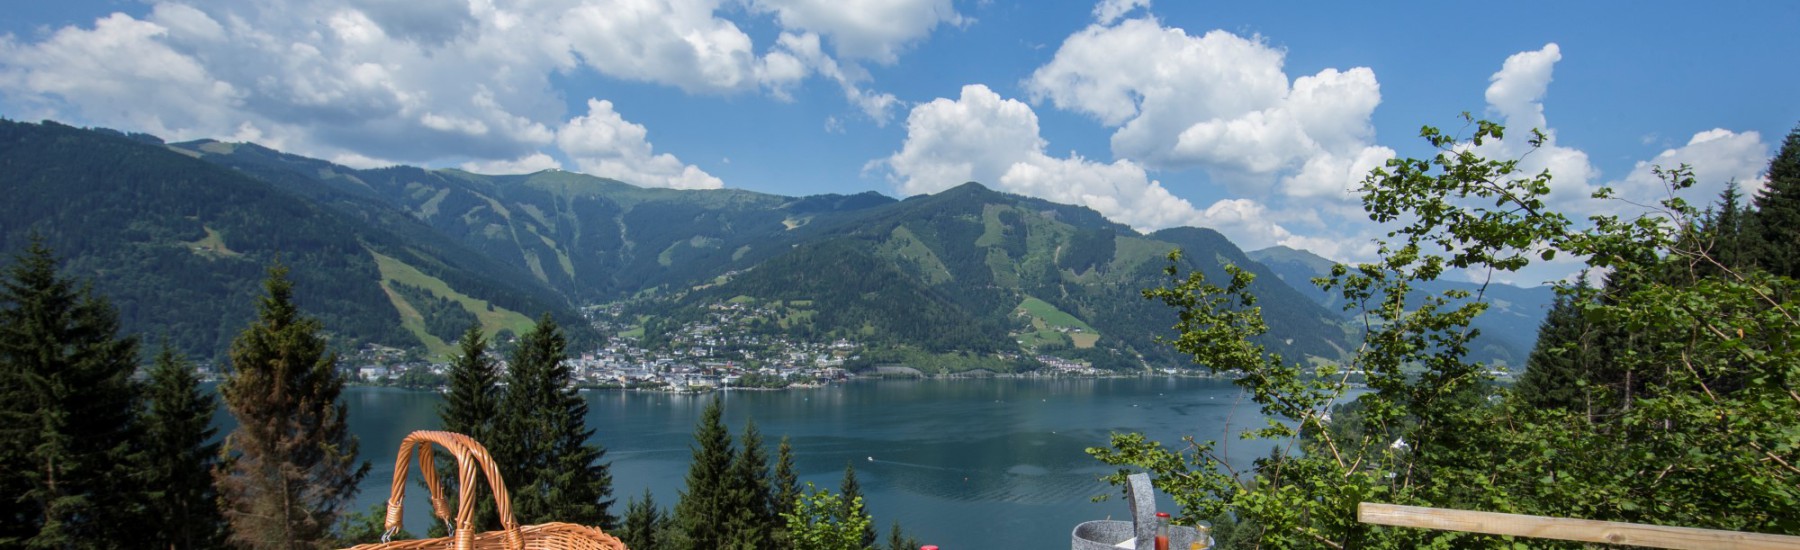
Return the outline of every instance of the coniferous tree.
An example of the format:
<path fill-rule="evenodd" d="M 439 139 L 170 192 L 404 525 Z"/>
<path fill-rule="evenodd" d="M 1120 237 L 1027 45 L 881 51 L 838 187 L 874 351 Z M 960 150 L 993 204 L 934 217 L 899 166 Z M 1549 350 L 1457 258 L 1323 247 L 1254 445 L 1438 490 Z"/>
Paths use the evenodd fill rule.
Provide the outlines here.
<path fill-rule="evenodd" d="M 641 500 L 635 498 L 629 499 L 620 537 L 627 547 L 636 550 L 655 550 L 661 546 L 660 533 L 665 530 L 668 519 L 666 512 L 658 508 L 650 491 L 646 488 Z"/>
<path fill-rule="evenodd" d="M 1721 192 L 1716 213 L 1707 223 L 1707 229 L 1713 240 L 1712 249 L 1715 259 L 1725 267 L 1735 270 L 1752 265 L 1750 253 L 1753 248 L 1747 242 L 1751 236 L 1748 232 L 1746 220 L 1748 213 L 1745 209 L 1739 187 L 1736 180 L 1728 181 L 1725 189 Z"/>
<path fill-rule="evenodd" d="M 566 340 L 552 318 L 546 312 L 531 331 L 521 337 L 511 357 L 495 440 L 490 447 L 511 493 L 514 516 L 522 524 L 558 521 L 612 528 L 617 520 L 610 512 L 611 478 L 602 447 L 588 442 L 594 431 L 586 427 L 587 404 L 574 386 L 573 371 L 567 363 Z"/>
<path fill-rule="evenodd" d="M 448 392 L 439 408 L 439 416 L 444 430 L 467 435 L 484 445 L 491 445 L 500 408 L 499 373 L 495 364 L 486 357 L 487 344 L 479 325 L 470 325 L 458 342 L 459 352 L 451 361 L 448 374 Z M 484 481 L 472 487 L 459 488 L 459 498 L 476 498 L 476 528 L 484 531 L 498 528 L 498 519 L 492 498 L 484 497 Z M 439 456 L 439 473 L 447 488 L 454 486 L 455 465 L 453 457 Z"/>
<path fill-rule="evenodd" d="M 892 524 L 889 536 L 888 543 L 889 550 L 915 550 L 920 548 L 920 543 L 917 539 L 905 535 L 902 530 L 901 525 L 897 521 Z"/>
<path fill-rule="evenodd" d="M 337 371 L 335 354 L 328 353 L 319 322 L 301 315 L 292 300 L 292 283 L 288 280 L 286 267 L 272 266 L 264 285 L 266 293 L 258 305 L 258 317 L 231 345 L 231 368 L 220 387 L 225 403 L 240 425 L 224 439 L 220 465 L 213 472 L 231 531 L 230 543 L 243 548 L 288 548 L 329 544 L 332 526 L 356 492 L 357 484 L 369 470 L 368 462 L 357 462 L 358 440 L 348 431 L 347 410 L 338 400 L 344 381 Z"/>
<path fill-rule="evenodd" d="M 1755 210 L 1751 216 L 1753 224 L 1758 234 L 1757 256 L 1763 266 L 1772 274 L 1800 279 L 1800 127 L 1796 127 L 1787 136 L 1777 154 L 1772 158 L 1766 175 L 1768 184 L 1754 197 Z"/>
<path fill-rule="evenodd" d="M 841 505 L 846 507 L 842 514 L 846 517 L 869 516 L 852 463 L 847 462 L 844 477 L 841 482 L 839 494 L 842 496 Z M 878 536 L 872 520 L 862 525 L 863 531 L 861 548 L 875 548 Z"/>
<path fill-rule="evenodd" d="M 458 340 L 459 352 L 450 362 L 448 373 L 448 391 L 439 409 L 439 416 L 445 430 L 464 434 L 484 443 L 491 435 L 500 410 L 499 373 L 494 363 L 486 357 L 488 341 L 484 337 L 479 325 L 471 325 Z"/>
<path fill-rule="evenodd" d="M 742 446 L 741 452 L 737 453 L 728 474 L 731 492 L 728 511 L 732 514 L 728 524 L 731 547 L 749 549 L 767 548 L 773 545 L 772 527 L 778 517 L 771 507 L 773 499 L 769 475 L 768 457 L 761 441 L 761 437 L 753 421 L 748 421 L 740 439 Z"/>
<path fill-rule="evenodd" d="M 143 420 L 144 432 L 143 474 L 147 482 L 146 505 L 157 517 L 153 531 L 143 534 L 153 539 L 148 546 L 160 548 L 210 548 L 222 546 L 227 532 L 224 518 L 220 515 L 211 471 L 217 461 L 220 445 L 212 441 L 216 430 L 210 426 L 216 407 L 215 397 L 199 388 L 199 379 L 190 363 L 164 342 L 149 375 L 150 381 L 145 392 L 147 407 Z"/>
<path fill-rule="evenodd" d="M 729 434 L 722 421 L 722 402 L 716 397 L 704 410 L 695 431 L 696 446 L 693 450 L 693 457 L 675 513 L 675 520 L 686 538 L 685 547 L 698 548 L 721 548 L 729 541 L 726 522 L 732 512 L 729 508 L 730 470 L 736 454 Z"/>
<path fill-rule="evenodd" d="M 134 460 L 138 387 L 131 380 L 137 361 L 137 340 L 118 336 L 117 314 L 105 300 L 56 273 L 54 256 L 36 236 L 0 280 L 0 496 L 0 547 L 92 548 L 127 547 L 139 544 L 134 515 L 141 510 L 140 487 L 134 484 L 130 470 Z"/>
<path fill-rule="evenodd" d="M 779 518 L 781 514 L 793 511 L 799 495 L 798 481 L 795 469 L 793 449 L 789 437 L 784 435 L 778 444 L 777 457 L 772 483 L 770 510 Z M 774 543 L 782 547 L 789 546 L 789 536 L 785 522 L 777 521 L 773 534 Z"/>
<path fill-rule="evenodd" d="M 1598 357 L 1592 345 L 1597 331 L 1582 318 L 1581 304 L 1577 300 L 1586 299 L 1572 294 L 1558 296 L 1539 329 L 1537 341 L 1527 361 L 1527 368 L 1513 392 L 1533 407 L 1545 409 L 1556 408 L 1572 411 L 1589 411 L 1586 388 Z"/>
<path fill-rule="evenodd" d="M 778 446 L 777 459 L 773 480 L 773 503 L 772 508 L 778 511 L 785 511 L 791 509 L 799 494 L 797 474 L 795 470 L 794 454 L 789 436 L 783 436 Z"/>

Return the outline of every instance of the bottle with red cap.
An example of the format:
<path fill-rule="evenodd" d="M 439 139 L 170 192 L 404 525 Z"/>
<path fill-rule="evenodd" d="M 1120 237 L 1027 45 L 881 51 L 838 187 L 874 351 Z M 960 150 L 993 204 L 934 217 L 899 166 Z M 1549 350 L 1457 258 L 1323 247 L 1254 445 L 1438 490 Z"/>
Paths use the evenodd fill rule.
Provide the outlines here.
<path fill-rule="evenodd" d="M 1155 533 L 1154 546 L 1154 550 L 1170 550 L 1170 527 L 1171 517 L 1169 513 L 1165 512 L 1156 512 L 1157 524 Z"/>

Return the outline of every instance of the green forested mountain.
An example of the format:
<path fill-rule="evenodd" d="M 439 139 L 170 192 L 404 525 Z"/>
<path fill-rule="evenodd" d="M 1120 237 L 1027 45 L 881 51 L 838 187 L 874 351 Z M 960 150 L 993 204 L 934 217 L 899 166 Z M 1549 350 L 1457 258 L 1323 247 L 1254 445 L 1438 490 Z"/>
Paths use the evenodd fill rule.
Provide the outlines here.
<path fill-rule="evenodd" d="M 906 354 L 996 358 L 1022 365 L 1039 353 L 1115 368 L 1180 364 L 1180 359 L 1153 340 L 1175 323 L 1166 306 L 1142 298 L 1141 290 L 1162 284 L 1169 251 L 1184 249 L 1183 267 L 1222 277 L 1221 263 L 1233 262 L 1267 275 L 1255 285 L 1273 329 L 1266 342 L 1286 353 L 1335 357 L 1349 346 L 1338 316 L 1287 286 L 1214 231 L 1183 227 L 1145 236 L 1085 208 L 995 192 L 975 183 L 901 202 L 875 193 L 794 198 L 737 190 L 647 189 L 612 180 L 553 170 L 524 175 L 492 176 L 405 166 L 362 171 L 252 145 L 204 141 L 164 144 L 155 137 L 5 121 L 2 190 L 20 199 L 1 207 L 0 244 L 11 250 L 31 231 L 43 233 L 75 270 L 115 300 L 128 331 L 169 334 L 178 346 L 197 356 L 216 356 L 246 319 L 263 266 L 279 255 L 292 269 L 300 303 L 347 343 L 371 342 L 446 351 L 458 325 L 477 318 L 490 330 L 525 331 L 536 312 L 551 311 L 578 342 L 591 337 L 568 306 L 626 301 L 650 316 L 651 333 L 697 318 L 706 307 L 733 299 L 782 301 L 799 314 L 761 330 L 817 338 L 848 338 Z"/>
<path fill-rule="evenodd" d="M 808 302 L 815 313 L 807 330 L 909 346 L 931 353 L 1035 351 L 1114 368 L 1180 364 L 1180 359 L 1153 341 L 1176 321 L 1166 307 L 1143 298 L 1141 290 L 1165 283 L 1168 252 L 1183 249 L 1182 271 L 1197 269 L 1223 278 L 1222 263 L 1231 262 L 1265 272 L 1216 231 L 1192 228 L 1172 229 L 1145 236 L 1083 208 L 995 192 L 973 183 L 869 210 L 849 227 L 817 235 L 822 244 L 797 247 L 719 285 L 689 295 L 683 300 L 691 308 L 736 297 Z M 1291 354 L 1336 357 L 1347 347 L 1345 332 L 1330 313 L 1270 276 L 1254 285 L 1268 311 L 1272 330 L 1265 343 Z"/>
<path fill-rule="evenodd" d="M 287 189 L 328 203 L 379 225 L 429 228 L 431 235 L 408 235 L 420 239 L 449 239 L 511 269 L 508 275 L 523 274 L 537 286 L 548 289 L 575 303 L 609 301 L 663 285 L 679 286 L 767 258 L 813 232 L 809 226 L 843 212 L 894 202 L 878 194 L 793 198 L 736 190 L 691 191 L 641 188 L 613 180 L 553 170 L 524 175 L 488 176 L 453 170 L 428 170 L 405 166 L 370 170 L 357 170 L 255 146 L 204 141 L 176 144 L 172 147 L 255 176 Z"/>
<path fill-rule="evenodd" d="M 1484 297 L 1490 308 L 1470 325 L 1481 332 L 1471 345 L 1471 358 L 1492 365 L 1506 365 L 1517 371 L 1523 367 L 1537 340 L 1538 327 L 1549 311 L 1555 296 L 1554 288 L 1547 286 L 1526 288 L 1497 283 L 1488 286 Z M 1304 295 L 1333 311 L 1342 311 L 1342 296 L 1338 291 L 1325 292 L 1311 282 L 1313 278 L 1328 277 L 1335 262 L 1306 251 L 1279 246 L 1249 252 L 1248 256 L 1266 267 L 1277 277 Z M 1444 291 L 1454 289 L 1475 292 L 1480 288 L 1476 283 L 1441 280 L 1419 282 L 1407 303 L 1419 303 L 1425 295 L 1441 295 Z"/>
<path fill-rule="evenodd" d="M 172 151 L 153 137 L 74 128 L 52 122 L 37 124 L 0 121 L 0 206 L 0 250 L 22 250 L 30 234 L 38 233 L 65 263 L 61 270 L 89 281 L 118 308 L 123 330 L 169 341 L 194 357 L 219 358 L 254 313 L 255 296 L 267 265 L 277 259 L 291 267 L 296 299 L 304 311 L 319 318 L 340 346 L 349 347 L 368 342 L 415 348 L 424 343 L 404 317 L 418 313 L 384 283 L 397 278 L 481 308 L 474 312 L 498 328 L 509 326 L 508 316 L 549 311 L 575 320 L 575 313 L 554 294 L 488 274 L 482 257 L 451 245 L 380 227 L 349 211 L 298 195 L 262 180 Z"/>

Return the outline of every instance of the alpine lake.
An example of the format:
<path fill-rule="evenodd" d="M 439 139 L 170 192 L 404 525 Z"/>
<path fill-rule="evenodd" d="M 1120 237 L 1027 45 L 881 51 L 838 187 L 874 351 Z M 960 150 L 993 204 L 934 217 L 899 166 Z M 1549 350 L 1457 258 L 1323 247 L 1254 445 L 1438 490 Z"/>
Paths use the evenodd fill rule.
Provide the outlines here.
<path fill-rule="evenodd" d="M 670 510 L 679 499 L 692 455 L 692 434 L 704 407 L 718 397 L 734 441 L 748 420 L 755 420 L 772 463 L 781 436 L 790 437 L 800 481 L 836 491 L 847 464 L 854 467 L 882 545 L 896 520 L 910 537 L 945 548 L 1030 549 L 1069 548 L 1072 528 L 1086 520 L 1130 518 L 1121 490 L 1098 480 L 1112 469 L 1087 455 L 1086 448 L 1106 445 L 1112 432 L 1142 432 L 1169 447 L 1182 448 L 1181 436 L 1220 441 L 1227 460 L 1240 468 L 1270 451 L 1271 442 L 1240 440 L 1236 434 L 1264 423 L 1256 408 L 1229 380 L 1186 377 L 1068 379 L 1034 378 L 865 380 L 814 388 L 767 391 L 732 390 L 699 394 L 614 390 L 583 391 L 590 407 L 587 423 L 602 446 L 613 477 L 613 514 L 623 516 L 628 498 L 639 497 L 648 489 L 659 506 Z M 399 441 L 411 431 L 438 428 L 438 393 L 377 387 L 347 387 L 343 394 L 362 457 L 372 464 L 350 511 L 360 512 L 386 500 Z M 427 500 L 415 478 L 408 486 L 405 520 L 410 532 L 422 533 L 430 520 Z M 1115 495 L 1106 501 L 1092 502 L 1096 495 Z M 1172 509 L 1165 495 L 1158 509 Z"/>

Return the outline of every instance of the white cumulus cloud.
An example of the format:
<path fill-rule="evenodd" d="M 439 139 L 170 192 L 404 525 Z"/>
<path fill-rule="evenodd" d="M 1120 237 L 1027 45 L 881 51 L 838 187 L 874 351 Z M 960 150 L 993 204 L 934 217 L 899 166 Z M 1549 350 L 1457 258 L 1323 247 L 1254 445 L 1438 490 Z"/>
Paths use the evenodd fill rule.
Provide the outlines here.
<path fill-rule="evenodd" d="M 884 126 L 892 119 L 893 109 L 899 104 L 899 100 L 891 94 L 867 90 L 862 85 L 871 79 L 860 66 L 850 63 L 842 63 L 823 52 L 819 35 L 811 32 L 797 34 L 784 32 L 777 39 L 778 50 L 769 57 L 790 61 L 793 67 L 802 72 L 813 71 L 837 83 L 843 91 L 846 101 L 855 106 L 879 126 Z"/>
<path fill-rule="evenodd" d="M 690 92 L 731 92 L 789 84 L 793 73 L 786 71 L 765 71 L 749 36 L 733 22 L 715 15 L 720 3 L 714 0 L 620 1 L 574 2 L 555 19 L 553 36 L 565 42 L 582 62 L 608 74 L 636 80 L 674 85 Z"/>
<path fill-rule="evenodd" d="M 549 155 L 541 152 L 537 152 L 515 159 L 464 162 L 460 167 L 464 171 L 480 174 L 497 175 L 528 174 L 551 169 L 562 169 L 561 164 Z"/>
<path fill-rule="evenodd" d="M 1035 112 L 1025 102 L 1003 98 L 984 85 L 965 85 L 957 99 L 940 98 L 913 108 L 906 121 L 907 136 L 900 150 L 883 160 L 899 192 L 910 195 L 940 191 L 973 180 L 1005 191 L 1089 207 L 1115 221 L 1146 231 L 1176 226 L 1209 225 L 1207 216 L 1186 200 L 1172 194 L 1135 162 L 1121 159 L 1107 164 L 1078 156 L 1054 157 L 1047 154 Z"/>
<path fill-rule="evenodd" d="M 97 20 L 92 28 L 65 27 L 38 43 L 21 43 L 11 36 L 0 37 L 0 89 L 9 102 L 28 111 L 33 118 L 60 116 L 64 105 L 74 104 L 115 124 L 170 137 L 201 137 L 187 130 L 201 127 L 222 134 L 235 130 L 233 110 L 246 101 L 247 91 L 217 78 L 203 63 L 166 43 L 172 28 L 199 32 L 201 40 L 215 36 L 218 24 L 191 10 L 157 10 L 152 18 L 168 24 L 116 14 Z"/>
<path fill-rule="evenodd" d="M 1093 14 L 1097 22 L 1103 25 L 1109 25 L 1115 22 L 1131 11 L 1140 8 L 1150 8 L 1151 0 L 1101 0 L 1093 9 Z"/>
<path fill-rule="evenodd" d="M 1631 172 L 1620 181 L 1612 184 L 1622 195 L 1651 199 L 1668 196 L 1666 184 L 1653 173 L 1657 166 L 1669 171 L 1686 164 L 1692 169 L 1695 185 L 1679 195 L 1688 202 L 1702 208 L 1716 200 L 1728 182 L 1736 182 L 1746 200 L 1760 191 L 1766 183 L 1765 170 L 1769 162 L 1769 146 L 1762 141 L 1760 133 L 1755 131 L 1736 132 L 1717 128 L 1697 133 L 1684 145 L 1664 150 L 1650 160 L 1637 162 Z"/>
<path fill-rule="evenodd" d="M 1203 169 L 1216 181 L 1250 193 L 1269 187 L 1289 197 L 1348 199 L 1363 175 L 1352 170 L 1375 166 L 1393 156 L 1393 150 L 1375 145 L 1370 117 L 1380 101 L 1380 88 L 1373 72 L 1367 68 L 1329 69 L 1291 80 L 1283 71 L 1284 53 L 1261 39 L 1215 30 L 1196 36 L 1146 17 L 1110 23 L 1139 3 L 1108 1 L 1095 8 L 1099 22 L 1067 38 L 1050 61 L 1024 82 L 1033 100 L 1088 115 L 1116 129 L 1111 139 L 1113 155 L 1162 170 Z"/>
<path fill-rule="evenodd" d="M 1548 129 L 1542 102 L 1552 78 L 1554 64 L 1562 59 L 1560 48 L 1557 44 L 1551 43 L 1536 51 L 1521 52 L 1508 57 L 1500 70 L 1492 75 L 1485 96 L 1491 110 L 1498 113 L 1515 126 L 1514 130 Z"/>
<path fill-rule="evenodd" d="M 749 0 L 752 9 L 773 14 L 783 28 L 793 31 L 817 33 L 829 39 L 837 55 L 845 58 L 870 60 L 885 64 L 894 63 L 905 48 L 925 38 L 941 23 L 959 26 L 967 23 L 968 19 L 958 13 L 950 0 Z"/>
<path fill-rule="evenodd" d="M 1507 57 L 1500 70 L 1492 75 L 1486 93 L 1489 112 L 1497 116 L 1507 129 L 1505 139 L 1489 140 L 1473 150 L 1484 157 L 1499 160 L 1519 160 L 1520 177 L 1527 177 L 1548 170 L 1551 175 L 1551 192 L 1548 199 L 1561 207 L 1585 212 L 1601 207 L 1590 199 L 1600 175 L 1583 150 L 1558 144 L 1556 131 L 1549 124 L 1543 103 L 1552 79 L 1554 65 L 1562 59 L 1559 46 L 1551 42 L 1539 50 L 1522 52 Z M 1533 129 L 1544 134 L 1543 142 L 1535 147 L 1531 143 Z"/>
<path fill-rule="evenodd" d="M 587 104 L 589 113 L 572 119 L 557 131 L 556 144 L 573 159 L 581 172 L 643 186 L 683 189 L 713 189 L 722 187 L 721 180 L 694 166 L 685 164 L 671 154 L 655 154 L 648 140 L 646 127 L 625 120 L 614 108 L 610 101 L 590 99 Z"/>
<path fill-rule="evenodd" d="M 946 0 L 861 0 L 852 3 L 781 1 L 757 9 L 735 0 L 151 0 L 148 15 L 111 14 L 88 25 L 70 25 L 34 39 L 0 35 L 0 107 L 17 117 L 46 118 L 153 133 L 172 140 L 242 137 L 299 154 L 358 162 L 461 163 L 502 166 L 557 147 L 557 130 L 571 115 L 555 79 L 589 73 L 666 86 L 699 96 L 762 94 L 783 100 L 815 74 L 842 88 L 847 104 L 879 124 L 890 120 L 899 99 L 875 90 L 868 72 L 833 56 L 887 61 L 928 36 L 940 23 L 967 24 Z M 811 36 L 811 51 L 796 51 L 782 39 L 758 45 L 739 21 L 760 17 L 777 20 L 782 35 Z M 816 45 L 822 34 L 837 50 L 829 55 Z"/>

